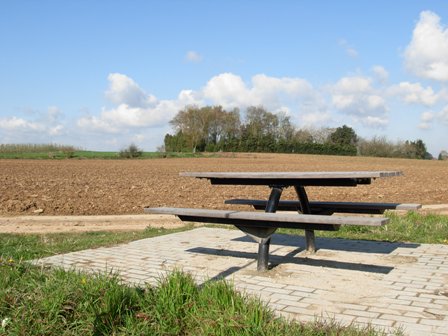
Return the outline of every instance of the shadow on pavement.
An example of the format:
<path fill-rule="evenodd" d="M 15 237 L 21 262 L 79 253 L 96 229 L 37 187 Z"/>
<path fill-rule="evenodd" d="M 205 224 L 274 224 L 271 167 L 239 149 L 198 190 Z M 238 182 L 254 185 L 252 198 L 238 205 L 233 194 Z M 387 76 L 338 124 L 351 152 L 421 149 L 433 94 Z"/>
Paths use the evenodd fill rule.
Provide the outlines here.
<path fill-rule="evenodd" d="M 325 238 L 316 236 L 316 244 L 318 249 L 324 249 L 340 251 L 369 253 L 388 254 L 399 248 L 411 248 L 416 249 L 421 244 L 400 242 L 387 242 L 363 240 L 355 240 L 339 238 Z M 303 236 L 296 235 L 274 234 L 271 240 L 271 246 L 276 246 L 274 245 L 297 247 L 305 248 L 305 240 Z M 234 241 L 245 242 L 254 242 L 249 236 L 243 236 L 232 240 Z"/>
<path fill-rule="evenodd" d="M 278 256 L 280 255 L 270 254 L 270 260 L 271 264 L 276 265 L 288 263 L 300 265 L 304 265 L 348 270 L 353 271 L 357 271 L 373 273 L 388 274 L 395 268 L 387 266 L 381 266 L 370 264 L 355 263 L 330 260 L 325 260 L 287 256 L 289 255 Z M 249 259 L 257 260 L 257 253 L 208 248 L 200 247 L 190 249 L 186 250 L 187 252 L 230 257 Z"/>

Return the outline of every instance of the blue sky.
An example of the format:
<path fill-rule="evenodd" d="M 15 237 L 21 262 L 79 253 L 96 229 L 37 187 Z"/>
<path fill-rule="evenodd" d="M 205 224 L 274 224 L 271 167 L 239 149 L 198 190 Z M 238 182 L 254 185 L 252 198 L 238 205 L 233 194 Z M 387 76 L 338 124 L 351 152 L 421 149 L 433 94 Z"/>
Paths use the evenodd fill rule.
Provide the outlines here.
<path fill-rule="evenodd" d="M 271 112 L 287 112 L 297 127 L 306 128 L 352 126 L 361 137 L 385 136 L 392 141 L 423 139 L 433 156 L 448 148 L 448 1 L 437 0 L 420 1 L 406 0 L 384 1 L 116 1 L 5 1 L 0 2 L 0 143 L 47 143 L 70 144 L 93 150 L 118 150 L 133 142 L 146 150 L 154 150 L 163 143 L 164 134 L 172 131 L 168 123 L 180 109 L 189 104 L 245 108 L 252 105 L 263 105 Z"/>

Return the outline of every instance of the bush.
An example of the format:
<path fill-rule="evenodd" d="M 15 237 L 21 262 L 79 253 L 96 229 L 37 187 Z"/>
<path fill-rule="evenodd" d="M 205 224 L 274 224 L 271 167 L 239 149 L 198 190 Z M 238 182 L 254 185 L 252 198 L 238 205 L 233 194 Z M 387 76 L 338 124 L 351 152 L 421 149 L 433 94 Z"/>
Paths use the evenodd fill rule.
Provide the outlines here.
<path fill-rule="evenodd" d="M 122 158 L 135 158 L 140 157 L 143 155 L 143 151 L 134 144 L 132 144 L 127 147 L 127 148 L 120 150 L 119 155 Z"/>

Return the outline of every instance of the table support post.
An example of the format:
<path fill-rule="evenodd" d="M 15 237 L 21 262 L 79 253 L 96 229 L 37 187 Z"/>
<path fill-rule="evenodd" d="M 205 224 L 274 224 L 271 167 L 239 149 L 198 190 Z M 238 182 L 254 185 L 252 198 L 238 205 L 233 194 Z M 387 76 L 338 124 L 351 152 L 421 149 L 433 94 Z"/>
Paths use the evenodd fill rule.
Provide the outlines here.
<path fill-rule="evenodd" d="M 278 207 L 279 201 L 284 187 L 274 186 L 272 188 L 271 186 L 271 191 L 269 199 L 266 205 L 265 212 L 270 213 L 275 213 Z"/>
<path fill-rule="evenodd" d="M 269 238 L 262 239 L 259 241 L 258 248 L 258 250 L 257 271 L 266 271 L 268 270 L 269 258 L 270 236 Z"/>
<path fill-rule="evenodd" d="M 314 230 L 305 230 L 306 248 L 307 252 L 311 253 L 315 253 L 316 251 L 315 239 L 315 235 Z"/>
<path fill-rule="evenodd" d="M 302 186 L 294 186 L 295 189 L 300 202 L 301 208 L 303 214 L 311 214 L 311 211 L 307 194 L 306 193 L 305 188 Z M 311 253 L 315 253 L 316 251 L 315 238 L 314 230 L 309 229 L 308 231 L 306 228 L 305 232 L 306 248 L 307 252 Z"/>
<path fill-rule="evenodd" d="M 271 237 L 270 236 L 266 238 L 260 239 L 259 244 L 258 250 L 257 271 L 264 271 L 268 270 L 269 258 L 269 250 Z M 282 187 L 272 186 L 270 196 L 265 209 L 265 212 L 271 213 L 275 213 L 278 207 L 278 205 L 283 189 Z"/>

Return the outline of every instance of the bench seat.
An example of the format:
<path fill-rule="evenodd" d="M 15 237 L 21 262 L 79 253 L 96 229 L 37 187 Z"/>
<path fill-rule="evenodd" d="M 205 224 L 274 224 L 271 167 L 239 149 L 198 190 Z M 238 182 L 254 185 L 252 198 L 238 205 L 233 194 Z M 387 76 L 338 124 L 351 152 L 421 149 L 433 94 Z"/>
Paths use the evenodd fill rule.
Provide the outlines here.
<path fill-rule="evenodd" d="M 380 226 L 389 222 L 388 218 L 378 217 L 340 216 L 330 216 L 280 213 L 271 213 L 248 211 L 212 210 L 206 209 L 182 208 L 159 207 L 161 208 L 144 208 L 145 213 L 162 214 L 169 214 L 178 216 L 182 221 L 224 224 L 230 224 L 238 226 L 257 227 L 284 228 L 306 229 L 317 230 L 337 230 L 340 225 L 375 226 Z"/>
<path fill-rule="evenodd" d="M 335 212 L 341 213 L 382 214 L 387 210 L 395 210 L 414 211 L 422 208 L 421 204 L 388 203 L 351 202 L 331 202 L 309 201 L 311 212 L 317 214 L 331 214 Z M 259 210 L 264 210 L 267 204 L 268 200 L 242 199 L 231 199 L 225 201 L 225 204 L 246 205 L 250 205 Z M 301 206 L 299 200 L 281 200 L 278 205 L 277 211 L 301 211 Z"/>
<path fill-rule="evenodd" d="M 311 215 L 307 214 L 271 213 L 267 212 L 247 211 L 212 210 L 206 209 L 184 208 L 158 207 L 160 208 L 144 208 L 145 213 L 158 214 L 168 214 L 178 216 L 182 221 L 223 224 L 231 224 L 247 234 L 251 238 L 258 243 L 257 268 L 258 271 L 268 271 L 269 247 L 272 234 L 279 228 L 305 229 L 306 250 L 312 254 L 316 251 L 314 234 L 314 230 L 324 230 L 333 231 L 338 230 L 341 225 L 353 225 L 380 226 L 388 223 L 389 218 L 379 217 L 341 216 Z"/>

